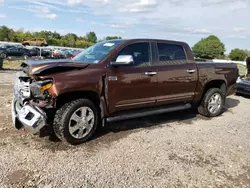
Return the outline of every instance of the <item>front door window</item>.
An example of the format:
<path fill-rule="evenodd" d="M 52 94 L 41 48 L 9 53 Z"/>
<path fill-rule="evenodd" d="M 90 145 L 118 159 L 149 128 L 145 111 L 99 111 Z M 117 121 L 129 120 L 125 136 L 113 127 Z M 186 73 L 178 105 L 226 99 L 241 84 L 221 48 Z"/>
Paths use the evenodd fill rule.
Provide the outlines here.
<path fill-rule="evenodd" d="M 141 42 L 143 43 L 139 43 L 131 44 L 127 46 L 120 51 L 116 57 L 116 58 L 120 55 L 132 55 L 134 60 L 134 66 L 150 66 L 151 64 L 151 54 L 150 43 L 146 42 Z"/>

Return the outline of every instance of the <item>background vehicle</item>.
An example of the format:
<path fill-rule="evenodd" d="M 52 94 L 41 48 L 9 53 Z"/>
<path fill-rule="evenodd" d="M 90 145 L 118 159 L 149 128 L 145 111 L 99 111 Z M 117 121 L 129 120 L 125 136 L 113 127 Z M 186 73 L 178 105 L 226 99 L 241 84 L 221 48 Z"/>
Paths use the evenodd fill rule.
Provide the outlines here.
<path fill-rule="evenodd" d="M 239 77 L 237 81 L 237 89 L 236 93 L 239 94 L 247 95 L 250 96 L 250 57 L 248 57 L 246 61 L 246 74 Z"/>
<path fill-rule="evenodd" d="M 58 58 L 63 58 L 62 51 L 58 49 L 57 49 L 53 51 L 53 57 Z"/>
<path fill-rule="evenodd" d="M 22 40 L 22 45 L 27 46 L 47 46 L 48 45 L 46 40 L 43 38 L 34 38 L 30 40 Z"/>
<path fill-rule="evenodd" d="M 70 51 L 71 55 L 72 58 L 79 54 L 81 51 L 79 50 L 72 50 Z"/>
<path fill-rule="evenodd" d="M 40 48 L 35 47 L 30 49 L 31 56 L 40 56 L 41 55 L 43 57 L 51 57 L 52 52 L 47 50 L 41 49 L 40 51 Z"/>
<path fill-rule="evenodd" d="M 0 49 L 0 57 L 6 58 L 11 56 L 15 56 L 18 57 L 22 56 L 25 58 L 23 59 L 28 59 L 28 57 L 31 57 L 30 51 L 28 49 L 15 47 L 9 47 L 11 48 L 4 49 Z"/>
<path fill-rule="evenodd" d="M 4 44 L 0 45 L 0 50 L 4 50 L 8 48 L 12 47 L 14 46 L 10 45 L 9 45 Z"/>
<path fill-rule="evenodd" d="M 53 53 L 53 57 L 57 59 L 59 59 L 72 58 L 73 56 L 73 55 L 70 50 L 66 49 L 59 49 L 61 50 L 58 49 L 56 50 L 54 50 Z"/>
<path fill-rule="evenodd" d="M 199 113 L 208 117 L 214 117 L 222 114 L 226 96 L 234 94 L 238 71 L 236 64 L 230 63 L 210 63 L 206 62 L 196 63 L 192 51 L 186 43 L 174 41 L 143 39 L 135 39 L 133 40 L 115 40 L 98 43 L 84 51 L 72 59 L 48 61 L 30 61 L 22 64 L 23 71 L 18 73 L 14 89 L 15 98 L 12 105 L 12 115 L 15 126 L 19 129 L 23 127 L 34 134 L 47 124 L 52 124 L 55 133 L 61 140 L 71 144 L 83 143 L 93 135 L 97 127 L 106 123 L 157 114 L 187 109 L 193 106 L 198 108 Z"/>

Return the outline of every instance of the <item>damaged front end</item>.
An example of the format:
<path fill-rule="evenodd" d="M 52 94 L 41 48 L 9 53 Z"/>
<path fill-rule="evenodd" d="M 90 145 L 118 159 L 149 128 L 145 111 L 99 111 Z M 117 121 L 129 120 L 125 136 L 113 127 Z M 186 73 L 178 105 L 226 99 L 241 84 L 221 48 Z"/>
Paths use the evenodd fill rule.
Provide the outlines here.
<path fill-rule="evenodd" d="M 46 108 L 52 107 L 52 98 L 48 91 L 53 84 L 53 80 L 49 79 L 50 80 L 37 81 L 32 78 L 22 71 L 16 73 L 15 81 L 14 86 L 14 94 L 12 104 L 12 115 L 13 123 L 17 129 L 23 128 L 29 132 L 35 134 L 39 132 L 41 128 L 43 128 L 47 123 L 47 119 Z"/>
<path fill-rule="evenodd" d="M 53 76 L 61 73 L 71 71 L 85 69 L 89 65 L 82 63 L 78 64 L 69 60 L 56 60 L 58 61 L 50 60 L 48 61 L 44 60 L 42 61 L 36 61 L 26 62 L 21 65 L 21 71 L 17 72 L 15 78 L 14 89 L 14 93 L 12 105 L 12 117 L 14 125 L 18 129 L 24 129 L 34 134 L 38 133 L 44 126 L 51 123 L 53 119 L 53 113 L 55 112 L 56 100 L 58 96 L 56 85 Z"/>
<path fill-rule="evenodd" d="M 12 118 L 14 126 L 18 129 L 22 129 L 23 128 L 29 132 L 35 134 L 39 132 L 48 122 L 48 115 L 47 113 L 49 108 L 53 108 L 53 98 L 49 92 L 49 90 L 53 85 L 53 79 L 46 79 L 42 80 L 36 75 L 31 73 L 32 69 L 33 68 L 29 65 L 24 62 L 21 66 L 22 70 L 16 73 L 15 77 L 14 86 L 14 93 L 12 103 Z M 45 66 L 40 66 L 43 68 Z"/>

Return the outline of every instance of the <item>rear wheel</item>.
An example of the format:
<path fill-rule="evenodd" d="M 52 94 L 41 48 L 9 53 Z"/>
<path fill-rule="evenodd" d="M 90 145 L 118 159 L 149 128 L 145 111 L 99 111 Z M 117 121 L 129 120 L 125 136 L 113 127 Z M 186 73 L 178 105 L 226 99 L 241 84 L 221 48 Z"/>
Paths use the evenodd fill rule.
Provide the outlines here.
<path fill-rule="evenodd" d="M 67 143 L 74 145 L 83 143 L 90 139 L 93 135 L 99 123 L 100 115 L 99 111 L 96 107 L 93 102 L 87 99 L 78 99 L 76 100 L 68 103 L 62 106 L 56 113 L 54 120 L 53 128 L 55 133 L 59 139 Z"/>
<path fill-rule="evenodd" d="M 199 107 L 198 108 L 198 112 L 202 115 L 208 117 L 214 117 L 219 115 L 222 113 L 225 103 L 225 95 L 221 89 L 215 88 L 210 88 L 205 94 L 203 98 Z"/>

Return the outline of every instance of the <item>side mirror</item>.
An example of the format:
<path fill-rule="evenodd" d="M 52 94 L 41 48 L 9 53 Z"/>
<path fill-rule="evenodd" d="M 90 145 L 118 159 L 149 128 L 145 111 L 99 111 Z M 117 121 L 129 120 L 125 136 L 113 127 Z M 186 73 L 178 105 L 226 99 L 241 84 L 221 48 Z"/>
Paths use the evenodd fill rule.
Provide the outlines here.
<path fill-rule="evenodd" d="M 111 62 L 110 65 L 115 67 L 118 66 L 125 66 L 132 65 L 134 64 L 134 60 L 132 55 L 119 55 L 116 60 L 115 62 Z"/>

